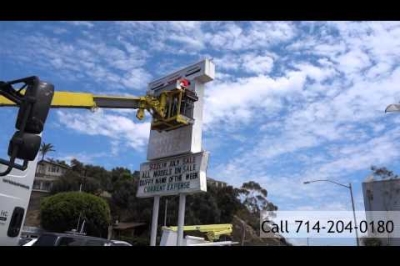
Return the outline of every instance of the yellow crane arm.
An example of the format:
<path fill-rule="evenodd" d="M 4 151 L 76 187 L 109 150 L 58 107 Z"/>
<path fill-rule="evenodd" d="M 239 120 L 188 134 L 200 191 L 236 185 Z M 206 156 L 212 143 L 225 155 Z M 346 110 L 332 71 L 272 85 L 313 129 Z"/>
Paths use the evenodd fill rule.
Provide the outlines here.
<path fill-rule="evenodd" d="M 139 120 L 143 119 L 145 110 L 151 113 L 153 119 L 151 128 L 160 131 L 169 131 L 193 123 L 191 111 L 193 107 L 193 102 L 197 101 L 197 97 L 194 93 L 176 86 L 170 90 L 161 92 L 158 96 L 145 95 L 140 97 L 126 96 L 118 96 L 96 95 L 89 93 L 58 91 L 54 92 L 51 104 L 51 108 L 66 108 L 93 109 L 99 108 L 138 109 L 136 116 Z M 0 107 L 5 106 L 17 106 L 15 103 L 0 95 Z M 24 90 L 20 92 L 24 95 Z"/>
<path fill-rule="evenodd" d="M 100 108 L 139 108 L 139 103 L 143 97 L 138 97 L 116 96 L 95 95 L 90 93 L 70 92 L 62 91 L 56 91 L 54 94 L 51 105 L 51 108 L 81 108 L 85 109 Z M 15 103 L 0 95 L 0 106 L 16 106 Z"/>
<path fill-rule="evenodd" d="M 209 225 L 197 225 L 185 226 L 183 227 L 183 231 L 199 231 L 203 233 L 206 233 L 207 237 L 210 241 L 217 240 L 222 235 L 230 235 L 232 232 L 233 228 L 232 224 L 213 224 Z M 177 231 L 177 227 L 175 226 L 171 226 L 173 227 L 165 227 L 168 229 L 173 231 Z"/>

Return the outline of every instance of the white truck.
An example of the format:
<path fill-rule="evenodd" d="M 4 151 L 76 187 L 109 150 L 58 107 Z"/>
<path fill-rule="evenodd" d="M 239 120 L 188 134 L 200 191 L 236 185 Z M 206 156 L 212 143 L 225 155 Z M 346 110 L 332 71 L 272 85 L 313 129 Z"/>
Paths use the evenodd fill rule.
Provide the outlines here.
<path fill-rule="evenodd" d="M 16 131 L 10 141 L 8 150 L 9 160 L 0 159 L 0 245 L 9 246 L 16 246 L 18 243 L 21 229 L 23 225 L 33 185 L 37 162 L 37 154 L 39 150 L 41 142 L 41 135 L 49 110 L 54 91 L 54 86 L 45 82 L 40 82 L 37 77 L 30 77 L 9 82 L 0 82 L 0 95 L 2 95 L 19 106 L 19 110 L 16 123 Z M 22 88 L 16 89 L 12 88 L 17 84 L 23 84 Z M 20 92 L 26 88 L 25 94 Z M 22 159 L 23 163 L 19 163 Z"/>

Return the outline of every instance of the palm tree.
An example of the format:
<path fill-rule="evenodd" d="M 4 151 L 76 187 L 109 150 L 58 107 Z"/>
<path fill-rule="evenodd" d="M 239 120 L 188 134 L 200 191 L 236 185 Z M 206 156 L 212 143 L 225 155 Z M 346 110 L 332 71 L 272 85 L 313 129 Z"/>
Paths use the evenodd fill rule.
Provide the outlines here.
<path fill-rule="evenodd" d="M 56 151 L 53 148 L 55 147 L 50 143 L 46 144 L 44 141 L 41 146 L 40 151 L 42 155 L 42 160 L 44 160 L 45 155 L 49 152 Z"/>

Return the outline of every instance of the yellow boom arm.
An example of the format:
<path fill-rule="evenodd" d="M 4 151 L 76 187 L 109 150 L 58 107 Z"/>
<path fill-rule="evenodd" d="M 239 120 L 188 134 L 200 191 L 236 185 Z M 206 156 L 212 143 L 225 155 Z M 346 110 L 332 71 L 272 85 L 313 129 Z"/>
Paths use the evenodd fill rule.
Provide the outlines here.
<path fill-rule="evenodd" d="M 162 92 L 158 97 L 147 95 L 141 97 L 123 96 L 116 96 L 96 95 L 89 93 L 59 91 L 55 91 L 50 108 L 70 108 L 89 109 L 94 110 L 98 108 L 138 109 L 136 116 L 139 120 L 143 119 L 145 109 L 153 116 L 152 129 L 160 131 L 167 131 L 188 125 L 194 121 L 191 118 L 191 109 L 193 109 L 193 104 L 197 99 L 194 93 L 184 89 L 177 87 L 171 90 Z M 17 106 L 15 103 L 0 95 L 0 106 Z"/>
<path fill-rule="evenodd" d="M 230 235 L 232 232 L 232 224 L 212 224 L 210 225 L 198 225 L 184 226 L 183 229 L 185 231 L 199 231 L 203 233 L 206 233 L 207 237 L 210 241 L 218 240 L 221 235 Z M 164 227 L 166 228 L 173 231 L 177 231 L 177 227 L 175 226 L 171 226 L 173 227 Z"/>

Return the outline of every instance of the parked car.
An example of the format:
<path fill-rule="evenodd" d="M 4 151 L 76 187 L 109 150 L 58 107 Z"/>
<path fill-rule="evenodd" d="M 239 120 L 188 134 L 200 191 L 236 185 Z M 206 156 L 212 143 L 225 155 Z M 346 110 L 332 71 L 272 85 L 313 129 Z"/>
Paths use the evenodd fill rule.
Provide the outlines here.
<path fill-rule="evenodd" d="M 111 246 L 112 242 L 106 239 L 86 236 L 85 235 L 81 235 L 57 233 L 44 233 L 37 239 L 38 240 L 31 245 L 34 246 Z"/>
<path fill-rule="evenodd" d="M 125 241 L 117 240 L 110 240 L 112 244 L 110 245 L 113 246 L 131 246 L 133 245 Z"/>
<path fill-rule="evenodd" d="M 18 246 L 25 246 L 26 244 L 32 242 L 30 241 L 37 239 L 35 238 L 26 237 L 22 237 L 19 239 Z"/>
<path fill-rule="evenodd" d="M 31 246 L 36 242 L 38 238 L 34 238 L 28 242 L 22 245 L 25 246 Z"/>

